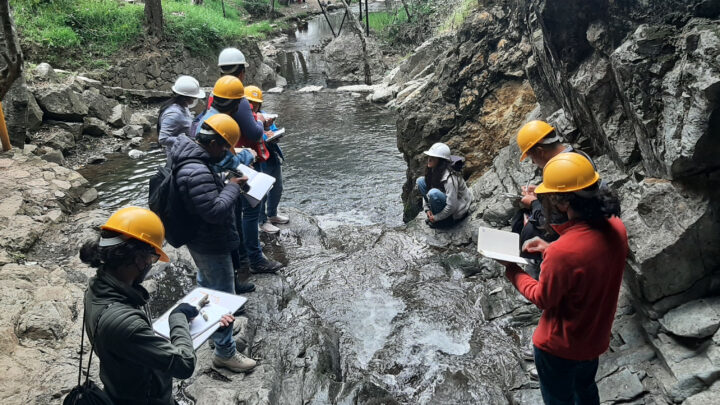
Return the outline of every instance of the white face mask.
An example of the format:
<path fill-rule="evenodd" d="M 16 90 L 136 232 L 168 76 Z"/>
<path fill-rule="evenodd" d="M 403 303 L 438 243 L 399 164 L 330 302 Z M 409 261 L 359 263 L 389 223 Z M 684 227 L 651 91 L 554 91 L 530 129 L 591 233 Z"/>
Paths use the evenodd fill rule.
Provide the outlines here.
<path fill-rule="evenodd" d="M 188 105 L 188 108 L 191 109 L 195 107 L 198 103 L 199 100 L 196 98 L 194 98 L 192 102 Z"/>

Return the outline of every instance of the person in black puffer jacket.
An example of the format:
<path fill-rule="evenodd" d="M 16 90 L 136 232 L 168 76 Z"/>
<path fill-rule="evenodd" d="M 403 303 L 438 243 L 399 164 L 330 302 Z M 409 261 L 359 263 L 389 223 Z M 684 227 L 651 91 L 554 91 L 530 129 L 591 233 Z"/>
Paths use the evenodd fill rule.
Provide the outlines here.
<path fill-rule="evenodd" d="M 231 146 L 237 143 L 240 133 L 237 123 L 227 114 L 216 114 L 204 121 L 195 141 L 184 135 L 179 135 L 170 153 L 171 164 L 176 165 L 187 159 L 197 159 L 204 163 L 194 162 L 187 163 L 178 169 L 175 179 L 177 188 L 189 213 L 195 214 L 198 219 L 198 228 L 196 234 L 186 245 L 198 269 L 196 282 L 203 287 L 235 294 L 235 278 L 231 253 L 238 248 L 241 242 L 235 224 L 235 205 L 242 192 L 241 186 L 247 181 L 247 177 L 229 179 L 226 185 L 219 173 L 215 173 L 211 167 L 225 158 L 228 153 L 236 154 Z M 256 362 L 236 351 L 236 345 L 232 335 L 232 329 L 228 328 L 211 335 L 216 348 L 213 358 L 213 366 L 227 368 L 235 372 L 247 372 L 255 367 Z"/>

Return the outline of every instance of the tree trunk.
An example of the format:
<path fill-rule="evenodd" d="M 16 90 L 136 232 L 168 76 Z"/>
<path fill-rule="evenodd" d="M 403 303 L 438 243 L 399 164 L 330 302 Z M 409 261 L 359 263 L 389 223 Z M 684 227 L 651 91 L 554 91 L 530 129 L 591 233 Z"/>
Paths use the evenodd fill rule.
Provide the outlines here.
<path fill-rule="evenodd" d="M 164 26 L 162 9 L 161 0 L 146 0 L 144 9 L 145 15 L 145 28 L 148 36 L 159 38 L 163 36 L 163 26 Z"/>
<path fill-rule="evenodd" d="M 359 37 L 361 44 L 363 55 L 363 64 L 364 78 L 365 84 L 370 85 L 372 84 L 372 78 L 370 65 L 367 46 L 367 39 L 363 31 L 363 28 L 359 21 L 354 17 L 350 8 L 346 0 L 340 0 L 345 8 L 345 9 L 348 14 L 349 20 L 349 26 L 351 30 Z"/>
<path fill-rule="evenodd" d="M 409 8 L 406 2 L 406 0 L 401 0 L 402 3 L 406 13 L 408 20 L 408 22 L 411 22 L 411 15 L 409 11 Z"/>
<path fill-rule="evenodd" d="M 2 26 L 2 41 L 0 44 L 0 55 L 4 64 L 0 70 L 0 98 L 2 100 L 16 79 L 20 76 L 23 65 L 23 55 L 18 43 L 18 39 L 12 18 L 10 14 L 10 9 L 8 0 L 0 0 L 0 23 Z"/>
<path fill-rule="evenodd" d="M 201 5 L 203 4 L 203 0 L 191 0 L 193 5 Z"/>

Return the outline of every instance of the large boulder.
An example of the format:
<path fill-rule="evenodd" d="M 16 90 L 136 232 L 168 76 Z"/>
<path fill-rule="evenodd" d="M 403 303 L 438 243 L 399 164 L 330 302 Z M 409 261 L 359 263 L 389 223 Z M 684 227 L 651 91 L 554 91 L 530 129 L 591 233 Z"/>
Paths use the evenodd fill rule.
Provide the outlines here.
<path fill-rule="evenodd" d="M 61 84 L 59 85 L 53 85 L 45 87 L 41 87 L 35 90 L 36 99 L 48 118 L 56 119 L 64 121 L 68 121 L 81 122 L 88 113 L 89 109 L 88 105 L 84 102 L 80 95 L 74 91 L 74 87 L 68 84 Z"/>
<path fill-rule="evenodd" d="M 350 30 L 346 30 L 341 35 L 334 39 L 327 45 L 324 51 L 324 58 L 326 62 L 326 68 L 325 75 L 328 82 L 337 84 L 364 83 L 365 79 L 364 68 L 365 59 L 359 39 Z M 384 73 L 385 67 L 379 47 L 371 38 L 366 38 L 368 49 L 368 60 L 371 70 L 371 81 L 375 82 L 379 81 Z"/>
<path fill-rule="evenodd" d="M 85 117 L 84 121 L 83 132 L 84 134 L 88 134 L 94 136 L 102 137 L 103 136 L 112 136 L 112 130 L 106 123 L 99 119 L 94 117 Z"/>
<path fill-rule="evenodd" d="M 118 104 L 113 107 L 107 120 L 106 121 L 111 125 L 116 128 L 120 128 L 130 123 L 132 116 L 132 111 L 126 105 Z"/>
<path fill-rule="evenodd" d="M 659 320 L 664 328 L 675 335 L 679 336 L 695 338 L 703 338 L 711 336 L 717 331 L 720 326 L 720 297 L 714 297 L 712 298 L 702 299 L 689 302 L 671 310 L 667 313 Z"/>
<path fill-rule="evenodd" d="M 113 114 L 114 109 L 119 103 L 119 101 L 103 96 L 97 88 L 91 88 L 83 91 L 82 96 L 83 100 L 88 104 L 89 110 L 89 114 L 106 122 L 108 122 Z"/>
<path fill-rule="evenodd" d="M 37 111 L 33 108 L 36 104 L 33 96 L 23 78 L 20 78 L 12 85 L 2 101 L 2 106 L 10 139 L 12 145 L 21 148 L 24 146 L 27 132 L 30 126 L 37 127 Z M 42 117 L 42 111 L 39 116 Z"/>

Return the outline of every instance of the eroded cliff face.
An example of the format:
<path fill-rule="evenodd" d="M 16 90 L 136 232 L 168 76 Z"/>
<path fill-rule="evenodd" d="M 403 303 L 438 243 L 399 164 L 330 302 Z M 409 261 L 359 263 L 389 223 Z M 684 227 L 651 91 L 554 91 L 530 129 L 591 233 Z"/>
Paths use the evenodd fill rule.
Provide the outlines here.
<path fill-rule="evenodd" d="M 620 195 L 632 250 L 625 276 L 642 330 L 658 356 L 657 388 L 667 400 L 680 402 L 710 386 L 720 375 L 719 336 L 710 337 L 718 328 L 718 304 L 711 300 L 709 312 L 696 312 L 688 308 L 706 307 L 703 298 L 715 296 L 720 290 L 720 233 L 717 154 L 720 146 L 720 7 L 718 1 L 505 1 L 483 1 L 458 34 L 458 41 L 441 56 L 428 86 L 409 101 L 405 101 L 398 124 L 398 145 L 409 163 L 408 180 L 405 186 L 406 220 L 416 216 L 417 198 L 411 190 L 424 162 L 421 152 L 437 141 L 447 142 L 454 152 L 468 157 L 465 176 L 476 180 L 476 210 L 470 219 L 506 227 L 514 209 L 498 195 L 514 191 L 533 175 L 529 163 L 518 164 L 514 137 L 520 125 L 530 119 L 546 119 L 556 126 L 568 142 L 585 150 L 600 162 L 600 173 Z M 695 326 L 687 329 L 665 319 L 674 319 L 688 317 Z M 710 322 L 712 334 L 701 328 Z"/>

